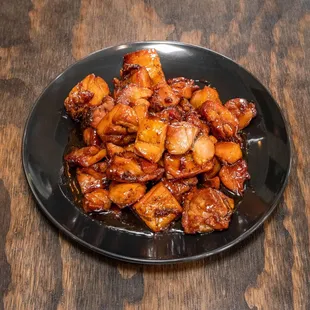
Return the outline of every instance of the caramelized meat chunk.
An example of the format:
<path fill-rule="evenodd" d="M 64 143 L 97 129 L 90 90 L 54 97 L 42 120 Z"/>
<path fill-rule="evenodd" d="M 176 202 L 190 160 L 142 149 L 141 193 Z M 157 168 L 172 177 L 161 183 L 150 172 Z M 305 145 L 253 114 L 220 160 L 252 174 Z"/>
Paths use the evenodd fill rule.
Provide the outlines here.
<path fill-rule="evenodd" d="M 227 229 L 228 227 L 234 206 L 234 201 L 216 189 L 210 188 L 205 188 L 207 189 L 192 190 L 185 199 L 184 208 L 182 216 L 182 223 L 185 233 L 191 234 L 207 232 L 210 232 L 214 230 L 220 230 Z"/>
<path fill-rule="evenodd" d="M 187 179 L 172 180 L 164 179 L 163 178 L 162 182 L 179 202 L 182 203 L 182 199 L 183 195 L 184 194 L 191 190 L 191 189 L 197 185 L 198 181 L 199 180 L 195 177 Z"/>
<path fill-rule="evenodd" d="M 185 154 L 189 150 L 190 150 L 197 135 L 200 129 L 194 125 L 187 122 L 175 122 L 168 126 L 167 132 L 166 143 L 165 145 L 167 150 L 170 154 L 179 155 Z"/>
<path fill-rule="evenodd" d="M 221 104 L 221 102 L 217 90 L 211 87 L 207 86 L 206 85 L 203 89 L 195 91 L 193 95 L 190 100 L 190 102 L 195 108 L 199 108 L 203 103 L 210 100 L 211 101 Z"/>
<path fill-rule="evenodd" d="M 124 153 L 116 155 L 112 158 L 107 171 L 107 175 L 109 179 L 119 182 L 125 182 L 123 183 L 133 182 L 131 183 L 140 182 L 144 182 L 157 179 L 161 177 L 165 171 L 157 165 L 137 156 L 137 155 L 131 152 L 124 152 Z"/>
<path fill-rule="evenodd" d="M 106 150 L 100 148 L 96 146 L 87 146 L 89 147 L 84 147 L 79 149 L 75 149 L 65 156 L 64 159 L 71 165 L 78 165 L 84 167 L 88 167 L 94 164 L 103 159 L 106 155 Z"/>
<path fill-rule="evenodd" d="M 202 183 L 204 187 L 210 187 L 215 189 L 219 189 L 220 187 L 220 178 L 217 176 L 214 177 L 210 179 L 204 179 L 203 183 Z"/>
<path fill-rule="evenodd" d="M 147 50 L 142 50 L 131 53 L 128 54 L 124 56 L 123 66 L 125 69 L 127 65 L 132 64 L 141 65 L 139 66 L 145 67 L 148 72 L 153 84 L 154 85 L 158 83 L 163 82 L 165 81 L 165 77 L 162 69 L 159 56 L 156 51 L 155 49 L 149 49 Z"/>
<path fill-rule="evenodd" d="M 171 79 L 170 78 L 167 82 L 169 86 L 170 85 L 175 94 L 179 97 L 182 98 L 190 99 L 192 96 L 193 92 L 199 89 L 199 86 L 195 85 L 194 82 L 195 84 L 194 80 L 190 79 L 187 79 L 183 77 L 179 77 Z"/>
<path fill-rule="evenodd" d="M 203 165 L 209 161 L 213 158 L 215 153 L 215 149 L 213 141 L 206 135 L 200 135 L 196 140 L 193 146 L 193 158 L 195 162 L 199 165 Z"/>
<path fill-rule="evenodd" d="M 215 156 L 212 160 L 212 168 L 208 171 L 202 174 L 204 180 L 211 179 L 215 177 L 219 172 L 221 168 L 221 165 L 219 161 Z"/>
<path fill-rule="evenodd" d="M 167 124 L 159 119 L 154 117 L 146 119 L 141 123 L 140 123 L 135 144 L 135 148 L 137 153 L 141 156 L 155 163 L 159 161 L 164 151 L 165 142 L 167 129 Z"/>
<path fill-rule="evenodd" d="M 99 172 L 92 168 L 77 168 L 76 173 L 77 180 L 80 187 L 81 191 L 83 194 L 88 193 L 96 189 L 100 188 L 104 188 L 107 182 L 107 179 L 105 174 Z"/>
<path fill-rule="evenodd" d="M 242 158 L 242 152 L 239 144 L 232 142 L 219 142 L 215 144 L 215 154 L 221 161 L 225 163 L 232 164 Z"/>
<path fill-rule="evenodd" d="M 167 179 L 172 179 L 189 178 L 201 173 L 211 170 L 213 167 L 213 162 L 211 161 L 207 162 L 203 165 L 199 165 L 195 162 L 193 158 L 193 154 L 189 152 L 189 153 L 182 155 L 171 155 L 166 152 L 164 159 L 164 163 L 166 174 Z"/>
<path fill-rule="evenodd" d="M 110 185 L 109 192 L 109 197 L 112 202 L 116 204 L 119 208 L 123 208 L 127 206 L 131 205 L 135 203 L 144 195 L 146 191 L 146 187 L 144 184 L 138 183 L 113 183 Z"/>
<path fill-rule="evenodd" d="M 254 103 L 250 102 L 249 103 L 246 99 L 240 98 L 236 98 L 230 100 L 225 103 L 225 107 L 238 119 L 239 125 L 239 130 L 243 129 L 244 128 L 249 125 L 250 121 L 256 116 L 257 112 Z"/>
<path fill-rule="evenodd" d="M 223 166 L 220 171 L 219 174 L 221 180 L 225 187 L 226 187 L 238 195 L 242 195 L 242 194 L 244 190 L 244 182 L 248 179 L 250 179 L 250 176 L 248 172 L 247 164 L 245 160 L 240 160 L 235 163 L 236 164 L 231 165 Z"/>
<path fill-rule="evenodd" d="M 75 120 L 81 118 L 88 108 L 100 105 L 103 98 L 109 94 L 109 89 L 107 83 L 100 77 L 96 77 L 93 73 L 87 76 L 72 89 L 69 94 L 64 103 L 67 113 Z"/>
<path fill-rule="evenodd" d="M 114 79 L 114 82 L 115 88 L 122 88 L 126 85 L 131 83 L 143 88 L 151 88 L 152 84 L 152 82 L 148 72 L 146 68 L 138 65 L 129 64 L 125 64 L 121 71 L 121 75 L 122 79 L 120 82 L 118 79 Z"/>
<path fill-rule="evenodd" d="M 176 107 L 169 107 L 159 112 L 151 114 L 157 117 L 163 121 L 168 122 L 182 121 L 183 117 L 181 111 Z"/>
<path fill-rule="evenodd" d="M 161 182 L 156 185 L 137 203 L 133 207 L 135 211 L 151 230 L 155 232 L 161 231 L 167 228 L 174 219 L 181 214 L 182 208 L 174 197 L 164 185 L 162 182 Z"/>
<path fill-rule="evenodd" d="M 93 212 L 99 212 L 109 210 L 111 206 L 111 202 L 108 196 L 108 191 L 103 189 L 96 189 L 90 193 L 86 193 L 83 200 L 83 206 L 84 210 L 88 213 Z"/>
<path fill-rule="evenodd" d="M 96 146 L 100 147 L 102 143 L 101 139 L 100 138 L 95 129 L 88 127 L 83 132 L 83 139 L 84 143 L 88 146 Z"/>
<path fill-rule="evenodd" d="M 115 155 L 118 154 L 125 152 L 124 151 L 126 150 L 123 147 L 116 145 L 112 143 L 107 143 L 106 146 L 107 153 L 110 159 L 111 158 Z"/>
<path fill-rule="evenodd" d="M 115 98 L 117 104 L 124 104 L 128 105 L 136 102 L 137 100 L 142 99 L 147 99 L 151 97 L 153 93 L 151 89 L 140 87 L 134 84 L 129 84 L 124 87 L 124 88 L 116 90 L 114 94 L 114 98 Z"/>
<path fill-rule="evenodd" d="M 139 124 L 141 124 L 144 120 L 144 119 L 148 117 L 148 111 L 150 104 L 147 100 L 143 99 L 140 99 L 136 101 L 135 102 L 132 106 L 134 110 L 135 111 L 138 118 Z"/>
<path fill-rule="evenodd" d="M 179 103 L 180 99 L 173 91 L 169 85 L 164 82 L 154 85 L 153 90 L 154 92 L 151 98 L 150 97 L 150 102 L 152 107 L 155 111 L 159 111 L 163 109 L 168 107 L 175 106 Z"/>
<path fill-rule="evenodd" d="M 128 144 L 133 141 L 134 137 L 132 134 L 136 132 L 138 128 L 139 123 L 138 118 L 134 109 L 129 106 L 122 104 L 118 104 L 109 112 L 105 116 L 100 122 L 97 128 L 97 131 L 102 141 L 107 142 L 111 142 L 115 144 L 120 145 Z"/>
<path fill-rule="evenodd" d="M 237 132 L 238 128 L 238 121 L 236 117 L 225 107 L 221 103 L 214 101 L 206 101 L 201 107 L 200 111 L 202 115 L 206 120 L 210 126 L 212 134 L 217 138 L 227 140 L 225 139 L 230 139 L 236 137 Z"/>
<path fill-rule="evenodd" d="M 104 97 L 100 105 L 98 106 L 94 106 L 88 109 L 86 113 L 84 113 L 83 118 L 83 122 L 86 127 L 90 126 L 96 129 L 98 125 L 103 118 L 107 113 L 113 109 L 114 105 L 114 100 L 111 96 L 108 96 Z"/>

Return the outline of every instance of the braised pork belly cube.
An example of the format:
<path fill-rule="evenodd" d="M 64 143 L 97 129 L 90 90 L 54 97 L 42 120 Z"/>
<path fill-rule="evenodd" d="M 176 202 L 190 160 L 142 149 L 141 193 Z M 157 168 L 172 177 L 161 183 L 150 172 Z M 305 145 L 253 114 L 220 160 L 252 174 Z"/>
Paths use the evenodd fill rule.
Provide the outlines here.
<path fill-rule="evenodd" d="M 83 125 L 86 127 L 90 126 L 96 129 L 98 125 L 103 118 L 108 112 L 112 110 L 115 104 L 113 98 L 109 96 L 105 96 L 107 97 L 104 97 L 100 105 L 91 107 L 87 110 L 87 112 L 83 114 Z"/>
<path fill-rule="evenodd" d="M 236 137 L 238 129 L 238 121 L 236 117 L 224 106 L 219 102 L 209 100 L 202 104 L 200 109 L 201 115 L 205 118 L 207 122 L 210 127 L 212 133 L 216 138 L 226 140 L 230 140 Z"/>
<path fill-rule="evenodd" d="M 137 183 L 116 183 L 114 182 L 110 185 L 109 190 L 109 197 L 112 202 L 116 204 L 119 208 L 123 208 L 127 206 L 129 206 L 135 203 L 140 200 L 145 193 L 146 191 L 146 186 L 145 184 Z"/>
<path fill-rule="evenodd" d="M 136 114 L 138 118 L 139 124 L 145 120 L 148 116 L 148 110 L 150 105 L 149 101 L 148 101 L 144 99 L 138 99 L 135 103 L 131 104 L 132 107 L 136 113 Z"/>
<path fill-rule="evenodd" d="M 199 86 L 195 85 L 195 84 L 194 80 L 185 78 L 183 77 L 178 77 L 176 78 L 168 79 L 167 84 L 171 86 L 172 89 L 177 96 L 181 98 L 185 98 L 190 99 L 192 96 L 193 92 L 199 89 Z"/>
<path fill-rule="evenodd" d="M 179 180 L 171 179 L 173 180 L 163 179 L 162 181 L 163 183 L 173 195 L 181 204 L 183 200 L 183 195 L 189 191 L 198 184 L 198 179 L 195 177 L 191 178 L 185 179 L 177 179 Z"/>
<path fill-rule="evenodd" d="M 151 98 L 150 99 L 151 106 L 155 111 L 159 111 L 163 109 L 168 107 L 175 106 L 179 103 L 180 99 L 173 91 L 171 87 L 165 82 L 161 82 L 153 87 L 154 92 Z"/>
<path fill-rule="evenodd" d="M 157 84 L 161 82 L 165 82 L 165 78 L 161 65 L 159 56 L 156 50 L 154 49 L 150 49 L 146 50 L 142 50 L 127 54 L 124 57 L 123 64 L 123 68 L 131 64 L 140 65 L 141 67 L 145 67 L 152 81 L 153 85 Z"/>
<path fill-rule="evenodd" d="M 103 189 L 97 189 L 89 193 L 86 193 L 83 200 L 83 208 L 87 213 L 96 212 L 100 212 L 109 210 L 111 206 L 111 202 L 108 196 L 108 191 Z"/>
<path fill-rule="evenodd" d="M 107 143 L 106 146 L 107 154 L 109 158 L 112 158 L 114 155 L 119 154 L 124 152 L 126 150 L 123 147 L 116 145 L 112 143 Z"/>
<path fill-rule="evenodd" d="M 152 180 L 156 180 L 162 177 L 164 172 L 164 169 L 160 167 L 155 163 L 152 163 L 144 159 L 139 157 L 132 152 L 127 151 L 120 154 L 114 155 L 110 162 L 109 166 L 107 170 L 107 175 L 109 179 L 119 182 L 125 183 L 132 182 L 130 183 L 142 182 L 146 182 Z"/>
<path fill-rule="evenodd" d="M 198 108 L 205 102 L 209 100 L 212 101 L 222 104 L 220 100 L 219 95 L 216 89 L 213 88 L 208 86 L 205 86 L 203 89 L 195 91 L 193 95 L 190 100 L 190 103 L 194 106 L 192 107 Z"/>
<path fill-rule="evenodd" d="M 102 149 L 96 146 L 89 146 L 87 147 L 80 148 L 80 149 L 76 148 L 64 157 L 65 160 L 71 165 L 78 165 L 84 167 L 88 167 L 94 164 L 103 159 L 106 155 L 107 154 L 105 149 Z"/>
<path fill-rule="evenodd" d="M 219 172 L 221 168 L 221 165 L 219 161 L 215 156 L 212 160 L 212 167 L 209 171 L 205 172 L 202 174 L 203 180 L 211 179 L 215 177 Z"/>
<path fill-rule="evenodd" d="M 219 189 L 220 188 L 220 184 L 221 182 L 219 177 L 217 176 L 214 177 L 210 179 L 204 179 L 202 183 L 203 187 L 210 187 L 215 189 Z"/>
<path fill-rule="evenodd" d="M 225 163 L 232 164 L 242 158 L 242 152 L 239 144 L 232 142 L 219 142 L 215 144 L 215 154 L 221 161 Z"/>
<path fill-rule="evenodd" d="M 128 144 L 133 141 L 135 137 L 135 133 L 138 129 L 139 122 L 135 111 L 129 106 L 121 104 L 117 104 L 110 112 L 108 112 L 100 122 L 97 128 L 97 132 L 103 142 L 110 142 L 119 145 L 124 145 Z"/>
<path fill-rule="evenodd" d="M 194 125 L 187 122 L 173 122 L 172 124 L 168 125 L 166 141 L 165 146 L 167 150 L 170 154 L 178 155 L 185 154 L 189 150 L 190 150 L 197 135 L 200 129 Z"/>
<path fill-rule="evenodd" d="M 250 102 L 249 103 L 246 99 L 240 98 L 236 98 L 230 100 L 226 102 L 224 106 L 238 119 L 239 125 L 239 131 L 247 126 L 248 126 L 252 119 L 256 116 L 257 112 L 254 103 Z"/>
<path fill-rule="evenodd" d="M 167 124 L 159 119 L 154 117 L 143 120 L 145 121 L 139 124 L 139 128 L 137 134 L 135 145 L 136 152 L 141 156 L 148 160 L 155 163 L 159 161 L 164 151 L 165 143 L 167 128 Z"/>
<path fill-rule="evenodd" d="M 114 93 L 114 97 L 117 104 L 119 104 L 119 103 L 128 105 L 136 102 L 137 100 L 142 99 L 147 99 L 151 97 L 153 93 L 151 89 L 140 87 L 134 84 L 129 84 L 127 85 L 121 89 L 116 89 Z"/>
<path fill-rule="evenodd" d="M 121 80 L 115 79 L 113 80 L 115 88 L 123 88 L 125 85 L 130 84 L 134 84 L 140 87 L 145 88 L 151 88 L 152 86 L 152 81 L 146 68 L 142 66 L 135 64 L 125 64 L 121 70 L 120 72 L 121 78 Z"/>
<path fill-rule="evenodd" d="M 133 206 L 134 210 L 145 223 L 152 231 L 157 232 L 161 231 L 167 228 L 173 220 L 175 220 L 182 212 L 182 208 L 174 197 L 161 181 L 153 187 L 151 189 L 147 194 L 143 196 L 141 200 Z"/>
<path fill-rule="evenodd" d="M 235 163 L 236 164 L 231 165 L 223 166 L 219 172 L 219 176 L 221 180 L 225 187 L 229 189 L 238 195 L 242 195 L 244 190 L 244 182 L 249 179 L 250 179 L 250 176 L 248 172 L 247 164 L 245 160 L 240 160 Z"/>
<path fill-rule="evenodd" d="M 85 194 L 91 192 L 96 189 L 101 188 L 105 188 L 105 187 L 107 183 L 107 178 L 105 173 L 99 172 L 97 171 L 93 168 L 77 168 L 76 173 L 76 177 L 82 193 Z"/>
<path fill-rule="evenodd" d="M 83 139 L 84 143 L 88 146 L 96 146 L 100 147 L 102 143 L 102 142 L 99 136 L 94 128 L 90 127 L 87 127 L 83 132 Z"/>
<path fill-rule="evenodd" d="M 182 155 L 173 155 L 166 153 L 164 156 L 164 163 L 166 174 L 167 179 L 171 179 L 190 178 L 195 176 L 198 174 L 208 171 L 212 169 L 214 165 L 211 160 L 202 165 L 198 165 L 194 160 L 192 152 Z"/>
<path fill-rule="evenodd" d="M 211 160 L 214 156 L 215 152 L 215 148 L 213 140 L 208 136 L 206 135 L 200 135 L 195 141 L 192 148 L 193 152 L 193 158 L 195 162 L 199 165 L 203 165 Z"/>
<path fill-rule="evenodd" d="M 182 223 L 185 233 L 191 234 L 209 232 L 216 230 L 222 230 L 228 228 L 231 217 L 234 207 L 234 201 L 216 189 L 210 188 L 206 188 L 197 190 L 197 189 L 192 190 L 187 196 L 184 203 L 184 207 L 182 215 Z"/>
<path fill-rule="evenodd" d="M 64 103 L 67 113 L 75 120 L 80 119 L 87 110 L 92 107 L 100 105 L 103 98 L 109 94 L 109 89 L 107 84 L 101 77 L 91 74 L 87 76 L 72 89 L 69 94 Z"/>

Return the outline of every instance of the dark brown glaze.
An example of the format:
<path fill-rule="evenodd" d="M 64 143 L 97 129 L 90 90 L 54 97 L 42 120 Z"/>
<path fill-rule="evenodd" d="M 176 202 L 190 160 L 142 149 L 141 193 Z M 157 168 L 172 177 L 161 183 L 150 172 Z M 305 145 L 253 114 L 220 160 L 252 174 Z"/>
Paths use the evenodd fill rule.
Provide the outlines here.
<path fill-rule="evenodd" d="M 203 187 L 210 187 L 216 189 L 220 189 L 220 178 L 217 176 L 214 177 L 209 179 L 210 178 L 204 178 L 203 182 L 202 183 Z"/>
<path fill-rule="evenodd" d="M 244 182 L 249 179 L 250 179 L 250 174 L 248 173 L 248 169 L 247 164 L 245 160 L 240 160 L 235 163 L 236 164 L 230 165 L 226 165 L 222 167 L 219 173 L 219 178 L 220 176 L 221 181 L 224 185 L 226 187 L 238 195 L 242 195 L 244 190 Z"/>
<path fill-rule="evenodd" d="M 83 132 L 83 139 L 84 143 L 88 146 L 95 146 L 100 147 L 102 144 L 102 142 L 99 136 L 94 128 L 88 127 Z"/>

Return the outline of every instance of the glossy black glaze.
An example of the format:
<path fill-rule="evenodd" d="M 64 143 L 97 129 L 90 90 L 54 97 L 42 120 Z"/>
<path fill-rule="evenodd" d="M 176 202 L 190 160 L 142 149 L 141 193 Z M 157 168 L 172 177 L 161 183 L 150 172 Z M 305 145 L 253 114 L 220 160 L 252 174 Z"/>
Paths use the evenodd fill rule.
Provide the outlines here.
<path fill-rule="evenodd" d="M 284 119 L 278 105 L 263 85 L 248 72 L 228 58 L 207 49 L 195 46 L 173 42 L 162 42 L 155 41 L 121 45 L 105 49 L 92 54 L 70 67 L 50 84 L 36 102 L 26 125 L 23 143 L 23 164 L 27 180 L 41 210 L 60 230 L 87 247 L 102 254 L 127 261 L 143 263 L 167 263 L 197 259 L 220 252 L 241 241 L 261 225 L 274 209 L 285 187 L 290 169 L 290 143 Z M 209 80 L 218 90 L 223 102 L 231 98 L 243 97 L 256 103 L 258 115 L 245 130 L 248 142 L 247 149 L 247 157 L 251 179 L 242 201 L 233 216 L 228 230 L 209 234 L 193 235 L 185 235 L 176 227 L 170 231 L 153 234 L 138 221 L 133 220 L 131 225 L 121 222 L 110 216 L 104 217 L 102 222 L 88 216 L 72 202 L 72 194 L 62 185 L 63 171 L 63 155 L 68 139 L 69 134 L 75 125 L 66 115 L 63 108 L 63 101 L 73 86 L 89 73 L 94 73 L 104 78 L 112 88 L 112 78 L 118 76 L 124 54 L 137 50 L 155 47 L 160 56 L 166 78 L 182 76 L 196 80 Z"/>

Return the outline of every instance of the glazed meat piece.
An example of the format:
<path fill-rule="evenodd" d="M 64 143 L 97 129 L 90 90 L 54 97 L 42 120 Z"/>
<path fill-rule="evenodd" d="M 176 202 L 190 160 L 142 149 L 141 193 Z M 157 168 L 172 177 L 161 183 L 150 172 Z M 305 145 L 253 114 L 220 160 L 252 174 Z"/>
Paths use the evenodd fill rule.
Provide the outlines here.
<path fill-rule="evenodd" d="M 185 199 L 182 217 L 182 223 L 185 233 L 191 234 L 209 232 L 216 230 L 220 230 L 227 229 L 228 227 L 234 206 L 234 201 L 216 189 L 210 188 L 206 188 L 204 189 L 195 189 L 190 192 Z"/>
<path fill-rule="evenodd" d="M 116 204 L 119 208 L 123 208 L 127 206 L 131 205 L 137 202 L 144 195 L 146 191 L 146 187 L 144 184 L 138 183 L 114 183 L 114 182 L 110 185 L 109 192 L 109 197 L 112 202 Z"/>
<path fill-rule="evenodd" d="M 248 172 L 247 164 L 245 160 L 240 160 L 235 163 L 236 164 L 231 165 L 223 166 L 220 171 L 219 174 L 221 180 L 225 187 L 226 187 L 238 195 L 242 195 L 242 194 L 244 190 L 244 182 L 248 179 L 250 179 L 250 176 Z"/>
<path fill-rule="evenodd" d="M 192 150 L 193 150 L 193 158 L 195 162 L 199 165 L 203 165 L 209 161 L 214 157 L 215 151 L 214 143 L 210 137 L 206 135 L 200 135 L 196 140 L 194 143 Z"/>
<path fill-rule="evenodd" d="M 164 151 L 165 142 L 167 129 L 167 124 L 159 119 L 154 117 L 146 119 L 140 123 L 135 144 L 135 149 L 138 154 L 148 160 L 155 163 L 159 161 Z"/>
<path fill-rule="evenodd" d="M 179 97 L 175 95 L 175 94 L 169 85 L 164 82 L 154 85 L 153 90 L 154 92 L 151 98 L 150 97 L 150 102 L 152 107 L 155 111 L 159 111 L 163 109 L 168 107 L 175 106 L 179 103 L 180 99 Z"/>
<path fill-rule="evenodd" d="M 133 134 L 137 131 L 139 123 L 138 118 L 134 109 L 129 106 L 122 104 L 117 104 L 110 112 L 106 114 L 104 118 L 101 120 L 97 128 L 97 132 L 103 142 L 111 142 L 115 144 L 120 145 L 128 144 L 133 141 L 134 138 Z"/>
<path fill-rule="evenodd" d="M 77 168 L 76 173 L 77 180 L 80 187 L 81 191 L 83 194 L 91 192 L 96 189 L 100 188 L 104 188 L 106 186 L 107 180 L 105 173 L 101 173 L 92 168 Z"/>
<path fill-rule="evenodd" d="M 212 133 L 216 138 L 225 140 L 235 138 L 237 133 L 238 127 L 238 121 L 236 117 L 225 107 L 219 102 L 213 101 L 206 101 L 201 107 L 200 111 L 203 117 L 205 118 L 209 125 Z"/>
<path fill-rule="evenodd" d="M 221 168 L 221 165 L 218 159 L 214 157 L 212 160 L 212 168 L 208 171 L 202 174 L 203 178 L 203 180 L 211 179 L 215 177 L 219 172 Z"/>
<path fill-rule="evenodd" d="M 210 179 L 204 179 L 202 185 L 205 187 L 210 187 L 215 189 L 219 189 L 220 187 L 220 178 L 217 176 L 214 177 Z"/>
<path fill-rule="evenodd" d="M 170 154 L 178 155 L 185 154 L 189 150 L 190 150 L 197 135 L 200 129 L 194 125 L 187 122 L 174 122 L 168 126 L 165 146 L 167 150 Z"/>
<path fill-rule="evenodd" d="M 219 142 L 215 144 L 215 154 L 221 161 L 225 163 L 232 164 L 242 158 L 242 152 L 239 144 L 232 142 Z"/>
<path fill-rule="evenodd" d="M 109 94 L 109 89 L 107 83 L 100 77 L 96 77 L 93 73 L 87 76 L 72 89 L 69 94 L 64 103 L 67 113 L 75 120 L 80 119 L 87 110 L 87 109 L 91 107 L 100 105 L 103 98 Z"/>
<path fill-rule="evenodd" d="M 115 155 L 118 154 L 125 152 L 124 151 L 126 150 L 123 147 L 116 145 L 112 143 L 107 143 L 106 146 L 107 153 L 110 159 L 111 158 Z"/>
<path fill-rule="evenodd" d="M 166 229 L 173 220 L 182 213 L 182 208 L 174 197 L 164 185 L 161 181 L 153 187 L 151 189 L 140 201 L 133 206 L 134 210 L 150 229 L 155 232 L 158 232 Z"/>
<path fill-rule="evenodd" d="M 170 85 L 172 89 L 177 96 L 181 98 L 183 97 L 184 98 L 190 99 L 192 96 L 193 92 L 199 89 L 199 86 L 195 85 L 194 82 L 195 84 L 194 80 L 190 79 L 187 79 L 183 77 L 179 77 L 171 79 L 170 78 L 167 82 L 169 86 Z"/>
<path fill-rule="evenodd" d="M 143 88 L 151 88 L 152 84 L 151 78 L 150 77 L 146 68 L 138 65 L 126 64 L 121 71 L 121 74 L 122 80 L 114 79 L 114 84 L 115 88 L 122 88 L 126 85 L 131 83 Z"/>
<path fill-rule="evenodd" d="M 97 189 L 89 193 L 85 194 L 83 201 L 83 207 L 86 213 L 94 212 L 98 212 L 105 211 L 109 210 L 111 206 L 111 202 L 108 196 L 108 191 L 103 189 Z"/>
<path fill-rule="evenodd" d="M 254 103 L 250 102 L 249 103 L 246 99 L 240 98 L 236 98 L 230 100 L 225 103 L 225 107 L 238 119 L 239 125 L 239 130 L 243 129 L 244 128 L 249 125 L 250 121 L 256 116 L 257 112 Z"/>
<path fill-rule="evenodd" d="M 141 182 L 146 182 L 151 180 L 155 180 L 163 176 L 164 170 L 163 168 L 158 167 L 158 165 L 150 162 L 144 159 L 139 157 L 135 154 L 131 152 L 126 152 L 116 155 L 112 158 L 107 171 L 107 175 L 109 179 L 119 182 L 125 183 L 132 182 L 130 183 Z"/>
<path fill-rule="evenodd" d="M 203 121 L 200 118 L 200 116 L 196 111 L 192 110 L 187 113 L 186 113 L 185 117 L 184 117 L 187 122 L 194 125 L 199 128 L 199 132 L 205 135 L 208 135 L 210 130 L 209 129 L 208 125 Z"/>
<path fill-rule="evenodd" d="M 100 147 L 102 143 L 101 139 L 100 138 L 95 129 L 88 127 L 83 132 L 83 139 L 84 143 L 88 146 L 96 146 Z"/>
<path fill-rule="evenodd" d="M 185 179 L 173 180 L 163 179 L 162 181 L 163 183 L 173 195 L 181 204 L 183 199 L 182 200 L 183 194 L 184 194 L 191 190 L 191 189 L 197 185 L 198 181 L 199 180 L 195 177 L 187 179 Z"/>
<path fill-rule="evenodd" d="M 139 99 L 147 99 L 151 97 L 153 93 L 151 89 L 140 87 L 134 84 L 129 84 L 124 87 L 125 88 L 119 89 L 117 89 L 114 93 L 114 97 L 116 101 L 117 104 L 124 104 L 128 105 L 132 103 L 134 103 Z"/>
<path fill-rule="evenodd" d="M 113 109 L 114 105 L 114 100 L 111 96 L 107 96 L 105 97 L 104 97 L 100 105 L 98 106 L 94 106 L 88 109 L 86 113 L 84 113 L 83 118 L 83 123 L 85 127 L 91 126 L 92 127 L 96 129 L 98 125 L 103 118 L 107 113 Z"/>
<path fill-rule="evenodd" d="M 211 161 L 207 162 L 203 165 L 199 165 L 193 160 L 193 155 L 190 151 L 189 153 L 182 155 L 171 155 L 166 153 L 164 157 L 164 163 L 166 174 L 167 179 L 172 179 L 189 178 L 201 173 L 211 170 L 213 167 L 213 162 Z"/>
<path fill-rule="evenodd" d="M 64 159 L 71 165 L 78 165 L 84 167 L 88 167 L 94 164 L 103 159 L 106 155 L 106 150 L 100 148 L 96 146 L 87 146 L 89 147 L 84 147 L 79 149 L 77 148 L 70 152 L 69 154 L 65 155 Z"/>
<path fill-rule="evenodd" d="M 131 105 L 134 110 L 135 111 L 138 118 L 139 123 L 140 125 L 142 121 L 143 122 L 144 119 L 148 117 L 148 110 L 150 105 L 149 101 L 148 101 L 144 99 L 138 99 L 135 103 Z"/>
<path fill-rule="evenodd" d="M 219 95 L 216 89 L 213 88 L 208 86 L 205 86 L 203 89 L 195 91 L 193 95 L 190 100 L 190 102 L 195 108 L 199 108 L 203 103 L 210 100 L 211 101 L 218 102 L 216 103 L 222 104 L 220 100 Z"/>
<path fill-rule="evenodd" d="M 123 67 L 125 69 L 127 65 L 132 64 L 139 65 L 146 68 L 152 81 L 153 86 L 154 85 L 161 82 L 165 82 L 165 77 L 161 66 L 160 59 L 155 49 L 150 49 L 146 50 L 142 50 L 131 53 L 128 54 L 124 56 Z"/>
<path fill-rule="evenodd" d="M 182 121 L 183 116 L 181 111 L 176 107 L 168 107 L 161 111 L 156 113 L 150 114 L 157 117 L 163 121 L 168 122 Z"/>
<path fill-rule="evenodd" d="M 103 162 L 99 162 L 95 164 L 94 164 L 91 166 L 89 167 L 91 168 L 98 172 L 103 173 L 105 173 L 107 169 L 108 165 L 106 161 L 101 161 Z"/>

